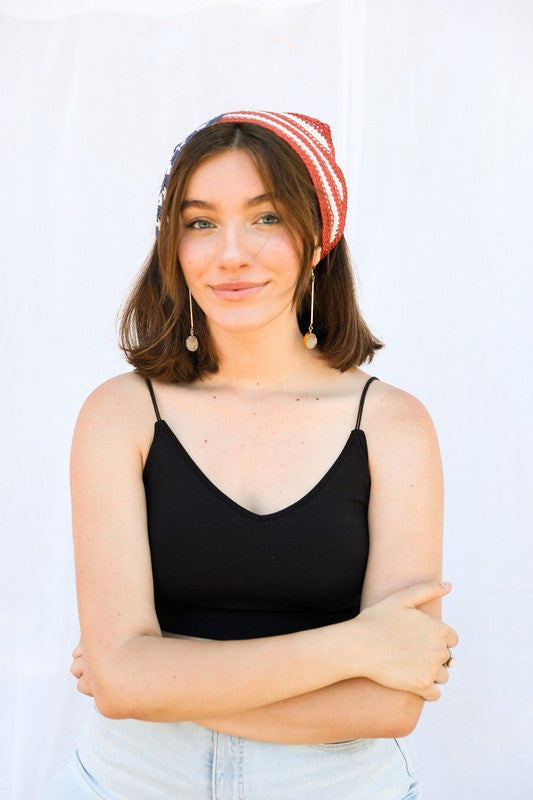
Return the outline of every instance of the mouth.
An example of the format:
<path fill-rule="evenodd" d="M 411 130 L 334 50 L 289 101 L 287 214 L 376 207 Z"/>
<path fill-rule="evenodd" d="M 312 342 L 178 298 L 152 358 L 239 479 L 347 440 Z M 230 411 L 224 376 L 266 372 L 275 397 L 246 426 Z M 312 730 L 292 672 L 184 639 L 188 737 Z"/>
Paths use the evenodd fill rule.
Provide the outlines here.
<path fill-rule="evenodd" d="M 210 286 L 216 296 L 224 300 L 235 301 L 243 300 L 253 296 L 261 291 L 267 283 L 235 282 L 228 282 Z"/>

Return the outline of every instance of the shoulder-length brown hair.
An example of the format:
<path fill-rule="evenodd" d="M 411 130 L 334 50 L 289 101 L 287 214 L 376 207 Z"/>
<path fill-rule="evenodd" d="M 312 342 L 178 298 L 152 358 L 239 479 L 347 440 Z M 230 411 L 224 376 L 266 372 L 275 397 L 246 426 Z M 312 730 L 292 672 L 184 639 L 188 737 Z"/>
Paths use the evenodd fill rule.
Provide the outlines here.
<path fill-rule="evenodd" d="M 203 312 L 193 299 L 195 333 L 201 345 L 193 354 L 186 349 L 185 342 L 190 332 L 188 290 L 178 258 L 178 231 L 180 210 L 188 178 L 196 167 L 206 158 L 230 149 L 243 149 L 252 159 L 268 193 L 281 205 L 288 232 L 300 256 L 301 266 L 293 299 L 301 332 L 307 332 L 310 314 L 310 272 L 316 240 L 321 241 L 321 221 L 316 191 L 306 167 L 289 145 L 269 130 L 251 123 L 220 123 L 201 130 L 185 144 L 172 169 L 162 210 L 159 235 L 122 310 L 120 325 L 120 346 L 129 361 L 142 376 L 158 378 L 166 382 L 190 383 L 218 370 L 218 356 Z M 348 249 L 344 237 L 315 267 L 314 331 L 318 339 L 317 350 L 325 362 L 333 368 L 343 371 L 372 359 L 375 351 L 384 346 L 369 330 L 358 308 Z"/>

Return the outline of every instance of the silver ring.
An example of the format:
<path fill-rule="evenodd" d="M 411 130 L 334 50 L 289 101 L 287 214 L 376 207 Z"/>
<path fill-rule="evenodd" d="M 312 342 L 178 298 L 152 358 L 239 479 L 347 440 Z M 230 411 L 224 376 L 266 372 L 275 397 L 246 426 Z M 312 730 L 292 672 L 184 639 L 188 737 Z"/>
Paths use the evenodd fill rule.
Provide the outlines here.
<path fill-rule="evenodd" d="M 452 653 L 449 647 L 448 646 L 449 657 L 447 661 L 442 665 L 446 667 L 446 668 L 450 668 L 456 665 L 456 659 L 454 658 Z"/>

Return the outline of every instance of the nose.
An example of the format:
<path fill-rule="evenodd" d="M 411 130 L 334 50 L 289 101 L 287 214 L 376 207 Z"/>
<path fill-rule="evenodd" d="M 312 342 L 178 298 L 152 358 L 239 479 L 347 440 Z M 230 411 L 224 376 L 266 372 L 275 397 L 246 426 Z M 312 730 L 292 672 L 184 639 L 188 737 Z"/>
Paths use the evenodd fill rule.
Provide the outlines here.
<path fill-rule="evenodd" d="M 252 257 L 248 244 L 246 233 L 240 225 L 236 223 L 232 223 L 224 226 L 221 230 L 219 241 L 219 251 L 218 255 L 219 267 L 230 271 L 237 270 L 250 264 Z"/>

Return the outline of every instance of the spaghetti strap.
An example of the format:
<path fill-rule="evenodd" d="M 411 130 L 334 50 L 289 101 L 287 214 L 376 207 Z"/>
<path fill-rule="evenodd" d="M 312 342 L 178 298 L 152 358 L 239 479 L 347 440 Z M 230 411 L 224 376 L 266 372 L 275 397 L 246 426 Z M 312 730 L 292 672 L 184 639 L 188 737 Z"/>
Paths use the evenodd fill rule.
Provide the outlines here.
<path fill-rule="evenodd" d="M 149 378 L 145 378 L 146 382 L 148 386 L 152 400 L 156 416 L 158 421 L 161 421 L 161 419 L 156 400 L 151 380 Z"/>
<path fill-rule="evenodd" d="M 369 386 L 371 382 L 375 380 L 379 380 L 380 379 L 374 376 L 369 378 L 364 387 L 361 396 L 359 404 L 357 419 L 355 427 L 357 429 L 359 429 L 360 425 L 363 408 L 366 394 Z"/>

